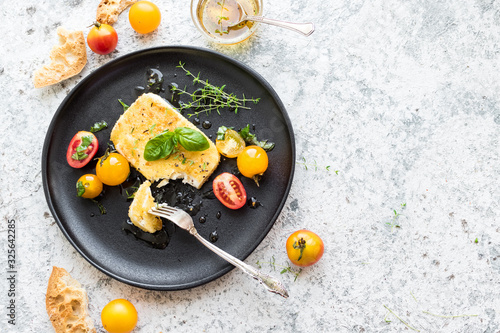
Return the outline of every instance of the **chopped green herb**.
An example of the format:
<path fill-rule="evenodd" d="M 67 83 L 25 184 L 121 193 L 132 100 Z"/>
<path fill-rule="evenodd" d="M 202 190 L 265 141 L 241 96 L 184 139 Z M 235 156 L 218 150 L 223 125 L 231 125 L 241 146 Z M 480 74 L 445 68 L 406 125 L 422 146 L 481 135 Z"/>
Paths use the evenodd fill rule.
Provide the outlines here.
<path fill-rule="evenodd" d="M 85 159 L 89 156 L 86 152 L 93 140 L 93 136 L 84 136 L 83 138 L 82 136 L 79 146 L 75 148 L 75 153 L 70 157 L 74 160 L 80 161 Z"/>
<path fill-rule="evenodd" d="M 83 138 L 82 136 L 82 141 L 80 145 L 80 146 L 84 146 L 88 147 L 92 142 L 93 138 L 92 136 L 84 136 Z"/>
<path fill-rule="evenodd" d="M 122 105 L 124 113 L 125 112 L 125 110 L 126 112 L 129 107 L 128 105 L 124 103 L 121 99 L 118 99 L 119 103 Z"/>
<path fill-rule="evenodd" d="M 127 199 L 133 199 L 135 196 L 135 194 L 138 189 L 138 187 L 137 186 L 133 186 L 131 187 L 125 191 L 127 196 Z M 129 191 L 130 189 L 130 193 Z"/>
<path fill-rule="evenodd" d="M 94 199 L 91 200 L 98 206 L 98 207 L 100 211 L 101 216 L 102 215 L 105 215 L 107 212 L 106 208 L 98 201 Z"/>
<path fill-rule="evenodd" d="M 80 197 L 85 193 L 85 187 L 81 181 L 78 181 L 76 184 L 77 192 L 77 196 Z"/>
<path fill-rule="evenodd" d="M 233 129 L 233 127 L 220 126 L 218 129 L 217 134 L 217 140 L 224 140 L 225 138 L 225 134 L 228 129 Z"/>
<path fill-rule="evenodd" d="M 275 147 L 275 143 L 269 142 L 266 140 L 262 141 L 258 141 L 255 134 L 250 133 L 250 126 L 251 125 L 247 124 L 248 125 L 239 131 L 240 136 L 244 139 L 246 143 L 252 145 L 256 145 L 262 148 L 266 151 L 270 151 Z"/>
<path fill-rule="evenodd" d="M 94 133 L 102 130 L 108 127 L 108 124 L 103 120 L 104 121 L 97 122 L 91 127 L 90 132 Z"/>
<path fill-rule="evenodd" d="M 138 146 L 137 146 L 139 139 L 135 139 L 134 141 L 134 145 L 132 149 L 133 150 L 139 149 L 138 148 Z"/>
<path fill-rule="evenodd" d="M 152 134 L 155 127 L 156 127 L 156 123 L 155 123 L 149 128 L 150 134 Z"/>

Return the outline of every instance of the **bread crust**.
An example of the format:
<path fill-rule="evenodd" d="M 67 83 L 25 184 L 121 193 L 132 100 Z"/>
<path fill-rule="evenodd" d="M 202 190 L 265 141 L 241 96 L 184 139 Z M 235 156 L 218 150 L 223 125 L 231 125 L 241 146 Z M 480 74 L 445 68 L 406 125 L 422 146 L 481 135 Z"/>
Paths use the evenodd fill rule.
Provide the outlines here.
<path fill-rule="evenodd" d="M 136 0 L 102 0 L 98 6 L 97 10 L 96 17 L 97 22 L 110 25 L 113 25 L 118 19 L 119 14 L 123 11 L 129 6 L 138 1 Z"/>
<path fill-rule="evenodd" d="M 85 39 L 82 31 L 69 31 L 62 27 L 60 27 L 56 30 L 59 37 L 59 44 L 53 47 L 50 54 L 51 63 L 40 68 L 34 72 L 34 84 L 35 88 L 39 88 L 57 83 L 80 73 L 86 64 L 87 59 Z"/>
<path fill-rule="evenodd" d="M 96 330 L 87 310 L 88 304 L 87 292 L 82 288 L 79 282 L 71 277 L 65 269 L 54 266 L 48 282 L 46 297 L 46 309 L 53 326 L 56 333 L 95 333 Z"/>

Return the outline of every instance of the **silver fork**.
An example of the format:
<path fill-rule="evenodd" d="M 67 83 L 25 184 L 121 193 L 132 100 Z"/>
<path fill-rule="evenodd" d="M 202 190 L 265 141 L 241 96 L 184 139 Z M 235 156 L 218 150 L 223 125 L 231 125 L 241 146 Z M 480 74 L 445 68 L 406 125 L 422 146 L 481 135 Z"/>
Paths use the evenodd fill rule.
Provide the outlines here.
<path fill-rule="evenodd" d="M 245 263 L 217 247 L 207 240 L 198 234 L 190 215 L 183 210 L 163 204 L 161 204 L 149 210 L 150 214 L 168 219 L 194 236 L 204 245 L 219 256 L 259 281 L 268 291 L 278 294 L 286 298 L 289 296 L 287 291 L 281 281 L 267 274 L 261 272 L 257 269 Z"/>

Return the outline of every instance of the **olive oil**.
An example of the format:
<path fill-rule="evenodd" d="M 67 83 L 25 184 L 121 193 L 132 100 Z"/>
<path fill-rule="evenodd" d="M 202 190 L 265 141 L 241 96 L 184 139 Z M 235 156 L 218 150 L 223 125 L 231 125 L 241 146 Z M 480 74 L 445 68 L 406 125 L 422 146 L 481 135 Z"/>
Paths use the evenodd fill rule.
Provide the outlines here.
<path fill-rule="evenodd" d="M 235 26 L 234 23 L 238 22 L 242 14 L 241 4 L 246 12 L 251 15 L 258 14 L 260 11 L 259 4 L 254 0 L 239 0 L 239 3 L 233 0 L 203 0 L 198 4 L 197 13 L 198 19 L 206 33 L 212 37 L 227 42 L 233 41 L 237 43 L 249 37 L 253 31 L 251 31 L 256 23 L 249 21 L 244 21 Z"/>

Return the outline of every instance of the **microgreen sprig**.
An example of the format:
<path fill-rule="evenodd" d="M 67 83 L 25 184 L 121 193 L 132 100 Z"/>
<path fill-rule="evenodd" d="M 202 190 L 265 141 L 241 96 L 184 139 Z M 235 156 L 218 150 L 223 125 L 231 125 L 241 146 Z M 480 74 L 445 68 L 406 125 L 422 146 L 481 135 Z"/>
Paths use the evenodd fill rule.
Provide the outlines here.
<path fill-rule="evenodd" d="M 125 190 L 127 197 L 127 199 L 134 199 L 135 195 L 136 191 L 137 193 L 138 188 L 137 186 L 134 186 L 130 187 L 131 188 Z"/>
<path fill-rule="evenodd" d="M 215 32 L 220 34 L 220 35 L 224 34 L 228 34 L 229 32 L 228 28 L 224 29 L 222 22 L 225 20 L 226 21 L 230 19 L 226 16 L 224 16 L 224 10 L 228 11 L 228 9 L 224 6 L 225 4 L 225 0 L 222 0 L 222 2 L 218 1 L 217 4 L 217 5 L 221 7 L 220 16 L 217 16 L 218 24 L 220 28 L 220 30 L 218 29 L 215 30 Z"/>
<path fill-rule="evenodd" d="M 290 273 L 295 276 L 294 281 L 295 282 L 302 271 L 302 268 L 301 268 L 297 270 L 293 269 L 289 264 L 283 265 L 276 264 L 276 261 L 274 256 L 272 256 L 271 261 L 267 262 L 263 262 L 257 261 L 256 264 L 259 269 L 262 269 L 262 265 L 265 264 L 269 264 L 275 272 L 277 267 L 278 268 L 280 269 L 280 274 Z"/>
<path fill-rule="evenodd" d="M 296 161 L 296 164 L 300 165 L 304 167 L 306 171 L 310 168 L 314 169 L 314 171 L 316 171 L 321 168 L 321 169 L 325 169 L 326 171 L 330 171 L 331 166 L 329 165 L 322 167 L 321 166 L 317 164 L 316 160 L 313 160 L 313 162 L 307 162 L 305 158 L 306 157 L 302 157 L 302 161 Z M 334 170 L 335 174 L 337 174 L 338 176 L 339 170 Z"/>
<path fill-rule="evenodd" d="M 387 317 L 389 313 L 396 317 L 396 318 L 408 328 L 417 332 L 419 332 L 421 331 L 411 326 L 394 312 L 389 308 L 385 305 L 382 305 L 390 312 L 385 316 L 384 320 L 388 323 L 392 322 L 391 321 L 387 319 Z"/>
<path fill-rule="evenodd" d="M 398 222 L 399 217 L 401 214 L 394 209 L 394 211 L 393 209 L 394 215 L 391 221 L 392 222 L 386 222 L 387 225 L 391 227 L 391 232 L 392 232 L 394 228 L 400 228 L 400 226 Z M 402 203 L 404 204 L 401 204 L 401 209 L 405 209 L 406 207 L 406 203 Z"/>
<path fill-rule="evenodd" d="M 250 102 L 257 104 L 260 100 L 260 98 L 246 98 L 244 94 L 242 98 L 237 97 L 234 93 L 228 93 L 224 91 L 225 85 L 219 87 L 211 84 L 206 80 L 200 79 L 200 72 L 196 76 L 184 67 L 185 63 L 179 62 L 177 68 L 181 68 L 187 75 L 193 77 L 193 84 L 201 84 L 203 87 L 197 90 L 193 93 L 188 92 L 187 90 L 172 86 L 171 90 L 174 94 L 183 95 L 187 95 L 191 97 L 191 101 L 187 103 L 182 103 L 180 107 L 176 109 L 180 112 L 186 109 L 193 109 L 198 110 L 193 113 L 188 115 L 188 117 L 197 116 L 201 113 L 210 114 L 214 109 L 219 115 L 221 109 L 226 107 L 237 113 L 239 109 L 252 109 L 245 103 Z"/>

